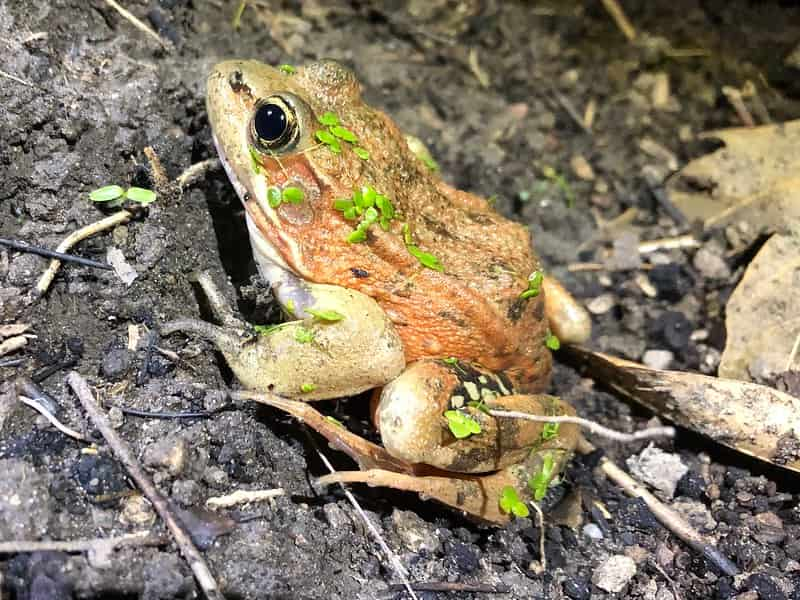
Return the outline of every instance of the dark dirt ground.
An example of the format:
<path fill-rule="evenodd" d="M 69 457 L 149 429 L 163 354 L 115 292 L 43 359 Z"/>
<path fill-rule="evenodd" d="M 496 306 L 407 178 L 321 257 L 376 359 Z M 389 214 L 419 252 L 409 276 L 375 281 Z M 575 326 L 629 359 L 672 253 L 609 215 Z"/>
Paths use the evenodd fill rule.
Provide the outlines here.
<path fill-rule="evenodd" d="M 622 3 L 645 40 L 628 44 L 598 2 L 326 2 L 260 1 L 246 10 L 238 33 L 230 27 L 235 2 L 174 0 L 124 3 L 176 45 L 167 53 L 99 0 L 5 0 L 0 3 L 0 69 L 25 81 L 0 77 L 0 235 L 52 248 L 71 231 L 102 216 L 86 193 L 104 184 L 153 186 L 143 148 L 153 146 L 171 177 L 214 153 L 204 107 L 204 80 L 212 64 L 227 57 L 254 57 L 276 65 L 332 56 L 355 68 L 368 98 L 429 145 L 449 182 L 497 200 L 498 210 L 530 226 L 546 265 L 582 300 L 595 303 L 593 348 L 641 361 L 646 350 L 668 350 L 672 368 L 714 372 L 724 341 L 723 306 L 750 256 L 729 253 L 734 244 L 724 231 L 705 237 L 703 261 L 691 250 L 662 250 L 645 258 L 652 271 L 629 264 L 619 228 L 605 234 L 598 225 L 635 206 L 639 214 L 623 231 L 651 240 L 683 232 L 653 199 L 643 175 L 648 169 L 662 177 L 709 147 L 695 138 L 703 130 L 741 124 L 720 89 L 752 81 L 775 122 L 800 116 L 800 72 L 782 61 L 800 41 L 800 10 L 791 2 L 658 1 Z M 171 338 L 157 343 L 180 352 L 194 372 L 144 348 L 126 350 L 129 325 L 154 327 L 172 317 L 202 314 L 189 273 L 210 269 L 250 318 L 263 322 L 276 314 L 250 279 L 253 272 L 234 193 L 222 174 L 214 174 L 176 200 L 155 202 L 144 217 L 79 244 L 78 254 L 102 259 L 110 245 L 120 248 L 140 277 L 128 288 L 111 273 L 67 264 L 44 299 L 28 307 L 21 300 L 47 263 L 41 257 L 0 249 L 0 314 L 3 322 L 31 322 L 36 339 L 17 355 L 24 363 L 0 371 L 0 539 L 67 539 L 109 536 L 150 526 L 155 520 L 108 453 L 90 454 L 13 399 L 11 380 L 69 362 L 94 385 L 105 404 L 173 412 L 217 407 L 219 400 L 204 389 L 233 383 L 218 357 L 205 343 Z M 576 458 L 547 504 L 573 505 L 580 519 L 573 530 L 551 512 L 546 528 L 547 571 L 539 576 L 529 565 L 540 560 L 536 522 L 520 518 L 503 530 L 477 526 L 450 511 L 402 493 L 352 488 L 414 580 L 506 585 L 507 593 L 419 593 L 420 598 L 721 598 L 800 599 L 800 485 L 785 475 L 682 432 L 674 441 L 656 444 L 690 467 L 669 502 L 712 538 L 743 574 L 726 578 L 661 527 L 646 510 L 592 470 L 592 460 Z M 204 552 L 229 598 L 400 598 L 387 587 L 398 580 L 341 493 L 322 494 L 309 483 L 324 471 L 300 425 L 271 410 L 245 405 L 204 420 L 142 419 L 113 410 L 111 419 L 176 506 L 191 507 L 234 489 L 285 488 L 291 496 L 229 512 L 239 523 Z M 50 553 L 6 555 L 0 563 L 3 592 L 13 598 L 191 598 L 197 593 L 190 571 L 173 546 L 116 550 L 111 556 Z M 642 428 L 651 416 L 603 391 L 565 365 L 558 365 L 552 386 L 584 415 L 620 429 Z M 44 378 L 40 385 L 57 401 L 60 420 L 83 430 L 87 419 L 64 383 L 65 367 Z M 632 557 L 636 571 L 617 594 L 604 592 L 599 577 L 612 556 Z M 355 430 L 363 426 L 365 411 L 357 400 L 326 407 Z M 591 135 L 580 128 L 564 107 L 570 104 L 581 116 L 591 100 L 597 108 Z M 619 463 L 644 449 L 644 443 L 624 447 L 598 441 Z M 567 208 L 564 188 L 543 176 L 548 166 L 564 177 L 575 204 Z M 601 271 L 569 272 L 567 264 L 602 261 Z M 469 63 L 472 50 L 489 84 L 482 85 Z M 667 76 L 670 95 L 654 103 L 654 91 Z M 657 294 L 649 298 L 636 280 L 647 275 Z"/>

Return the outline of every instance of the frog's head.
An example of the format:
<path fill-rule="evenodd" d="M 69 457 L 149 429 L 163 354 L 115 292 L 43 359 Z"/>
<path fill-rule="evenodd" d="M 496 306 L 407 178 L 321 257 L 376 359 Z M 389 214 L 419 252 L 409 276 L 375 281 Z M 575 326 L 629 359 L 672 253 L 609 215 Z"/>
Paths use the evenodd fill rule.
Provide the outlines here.
<path fill-rule="evenodd" d="M 358 266 L 357 255 L 371 252 L 367 244 L 353 244 L 346 241 L 358 222 L 344 218 L 343 212 L 334 208 L 334 199 L 351 197 L 353 191 L 367 184 L 401 205 L 426 174 L 390 118 L 360 101 L 360 87 L 352 72 L 334 61 L 324 60 L 295 69 L 277 69 L 255 61 L 234 60 L 217 64 L 208 78 L 207 107 L 216 147 L 231 181 L 247 210 L 250 238 L 263 273 L 265 261 L 309 280 L 343 283 L 333 274 L 353 271 L 345 262 Z M 369 231 L 370 238 L 387 232 Z"/>

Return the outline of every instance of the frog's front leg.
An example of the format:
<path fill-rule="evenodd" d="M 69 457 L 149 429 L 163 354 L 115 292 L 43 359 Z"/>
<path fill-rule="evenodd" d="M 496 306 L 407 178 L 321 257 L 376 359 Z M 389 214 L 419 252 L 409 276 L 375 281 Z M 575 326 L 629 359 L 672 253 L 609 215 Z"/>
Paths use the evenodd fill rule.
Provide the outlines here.
<path fill-rule="evenodd" d="M 220 350 L 239 381 L 248 389 L 273 392 L 292 399 L 315 400 L 354 395 L 368 389 L 382 386 L 400 374 L 405 364 L 402 343 L 393 325 L 375 301 L 364 294 L 340 287 L 318 284 L 304 284 L 305 305 L 296 309 L 307 317 L 281 324 L 261 334 L 235 316 L 208 275 L 202 273 L 197 279 L 222 327 L 194 319 L 180 319 L 164 324 L 160 331 L 165 335 L 180 331 L 196 334 L 211 341 Z"/>

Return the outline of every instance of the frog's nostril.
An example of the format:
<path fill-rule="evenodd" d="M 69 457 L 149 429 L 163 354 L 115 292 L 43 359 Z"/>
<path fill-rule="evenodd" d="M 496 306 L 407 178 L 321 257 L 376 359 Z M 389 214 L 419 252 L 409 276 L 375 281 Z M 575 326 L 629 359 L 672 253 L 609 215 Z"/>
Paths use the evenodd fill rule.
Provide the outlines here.
<path fill-rule="evenodd" d="M 247 86 L 244 82 L 243 74 L 239 69 L 232 71 L 228 78 L 228 82 L 233 92 L 238 93 L 244 91 L 249 94 L 251 89 Z"/>

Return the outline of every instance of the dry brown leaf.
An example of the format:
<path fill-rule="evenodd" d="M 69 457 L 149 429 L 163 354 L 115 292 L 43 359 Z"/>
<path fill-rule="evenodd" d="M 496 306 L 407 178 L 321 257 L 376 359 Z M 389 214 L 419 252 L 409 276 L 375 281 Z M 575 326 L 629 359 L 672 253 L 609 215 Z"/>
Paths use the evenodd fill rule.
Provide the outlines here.
<path fill-rule="evenodd" d="M 748 382 L 713 377 L 692 373 L 651 369 L 639 364 L 574 346 L 565 346 L 562 354 L 586 367 L 588 375 L 673 422 L 738 451 L 800 473 L 800 399 L 772 388 Z"/>
<path fill-rule="evenodd" d="M 746 220 L 758 231 L 785 231 L 787 227 L 800 219 L 800 119 L 783 123 L 751 128 L 734 128 L 703 133 L 702 138 L 720 140 L 726 145 L 712 153 L 693 160 L 667 182 L 667 191 L 672 202 L 679 207 L 690 220 L 701 220 L 706 228 L 721 226 L 736 220 Z"/>
<path fill-rule="evenodd" d="M 779 373 L 790 369 L 789 361 L 795 341 L 800 332 L 800 238 L 776 234 L 769 239 L 749 265 L 742 279 L 729 299 L 726 309 L 727 340 L 718 370 L 720 377 L 745 380 L 752 380 L 754 373 Z"/>

